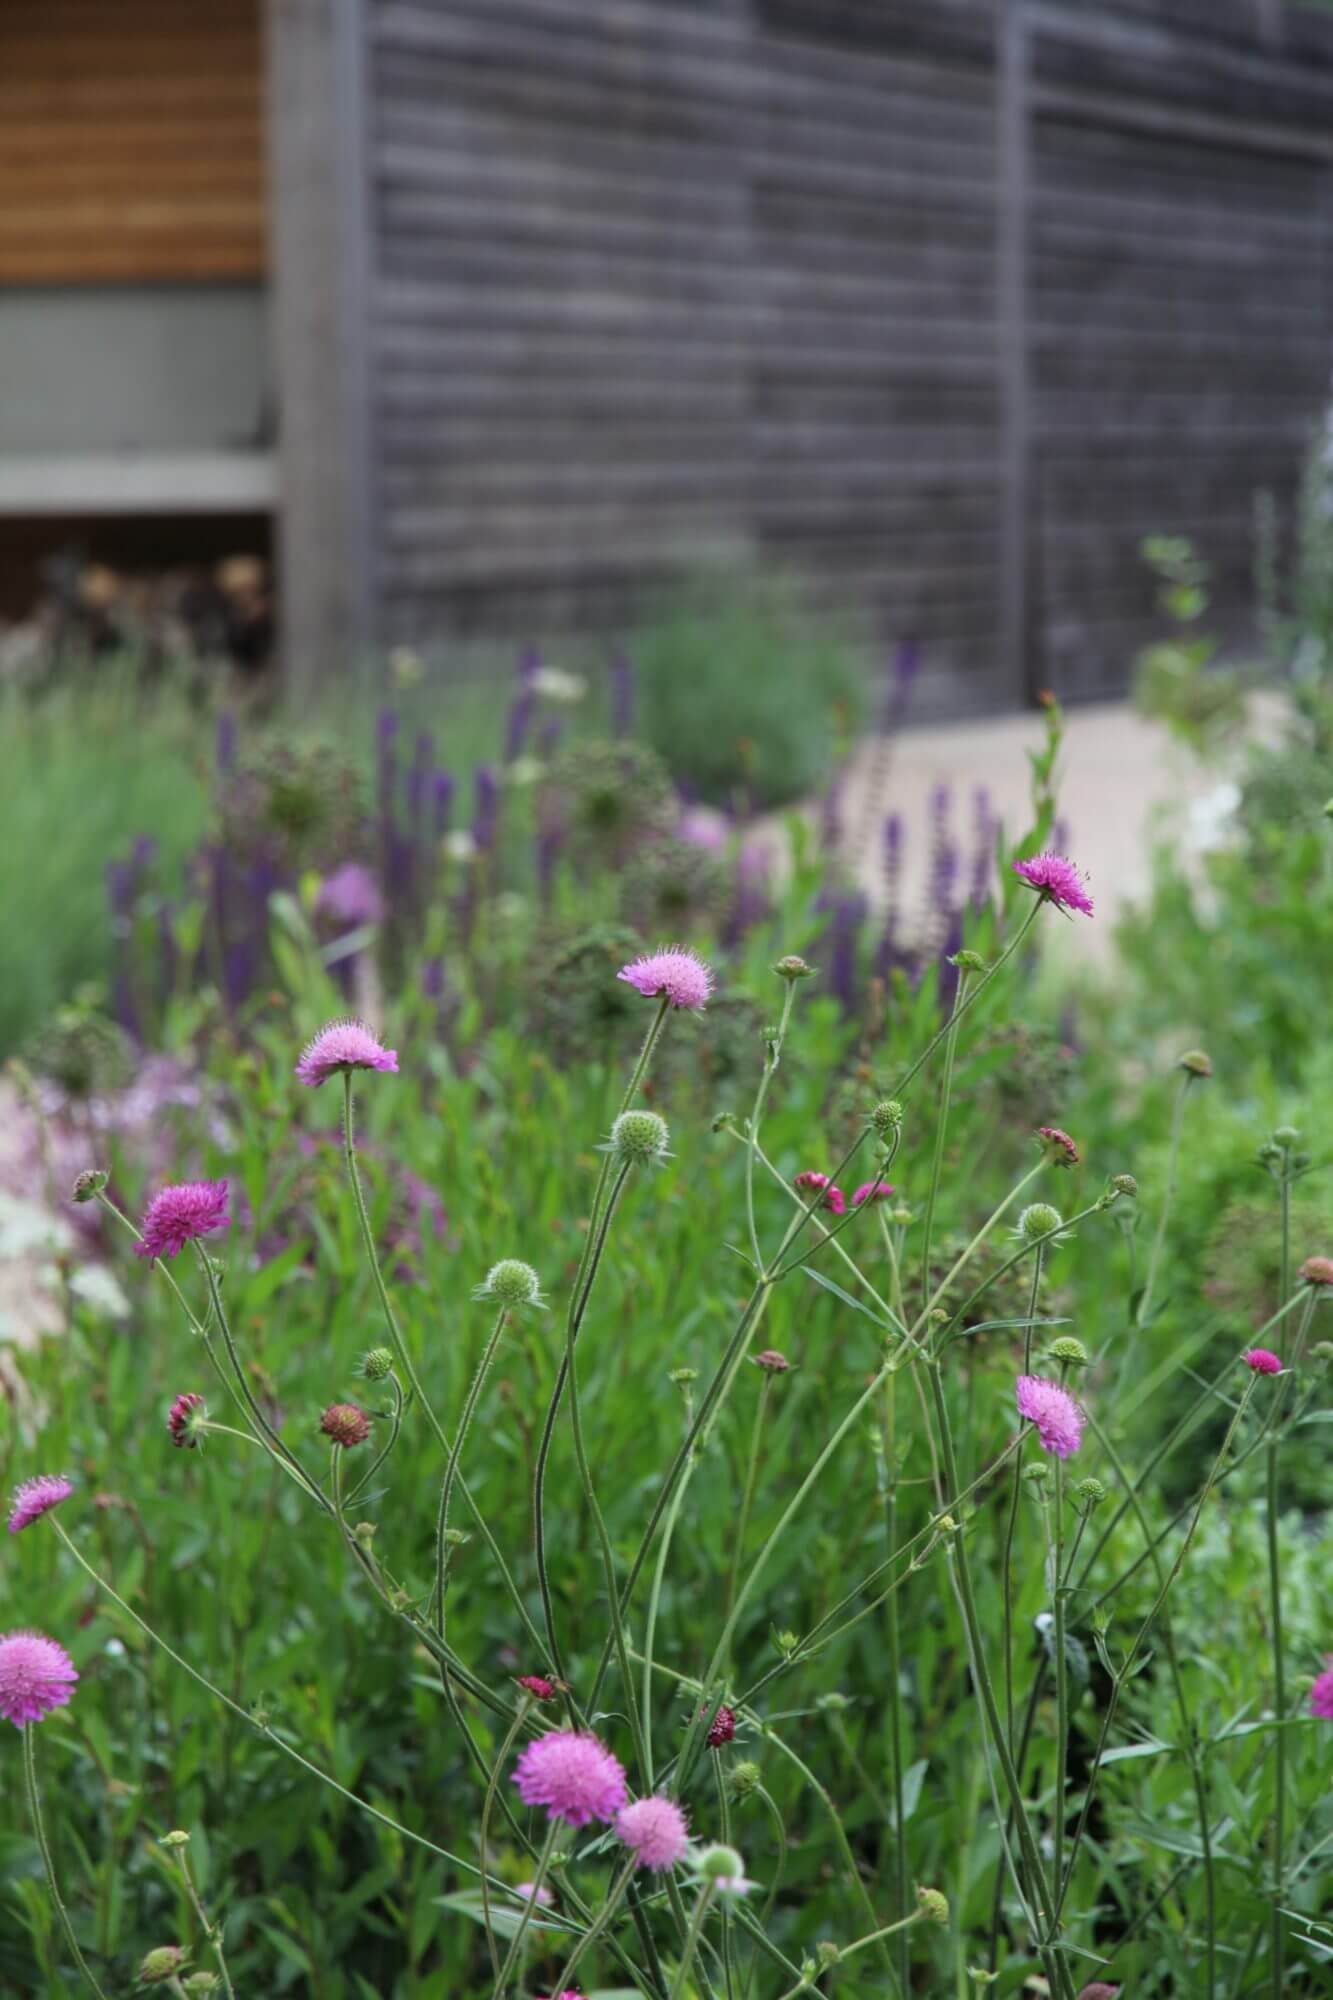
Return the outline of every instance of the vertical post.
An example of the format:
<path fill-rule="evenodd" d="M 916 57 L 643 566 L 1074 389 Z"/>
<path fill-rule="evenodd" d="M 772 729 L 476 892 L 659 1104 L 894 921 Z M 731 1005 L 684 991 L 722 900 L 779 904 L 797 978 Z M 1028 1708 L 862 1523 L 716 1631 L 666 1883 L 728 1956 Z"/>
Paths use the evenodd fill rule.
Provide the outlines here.
<path fill-rule="evenodd" d="M 334 114 L 337 136 L 335 166 L 341 254 L 340 347 L 342 362 L 343 433 L 346 463 L 349 642 L 354 652 L 353 666 L 368 674 L 371 668 L 370 651 L 375 637 L 376 589 L 373 520 L 373 424 L 371 402 L 370 308 L 373 271 L 371 223 L 370 68 L 367 58 L 367 0 L 335 0 L 334 47 Z"/>
<path fill-rule="evenodd" d="M 1030 480 L 1030 394 L 1027 323 L 1030 114 L 1028 96 L 1029 45 L 1024 0 L 996 0 L 996 122 L 997 126 L 996 311 L 1000 473 L 1000 667 L 1010 695 L 1021 699 L 1037 693 L 1037 662 L 1033 657 L 1031 588 L 1033 561 Z"/>

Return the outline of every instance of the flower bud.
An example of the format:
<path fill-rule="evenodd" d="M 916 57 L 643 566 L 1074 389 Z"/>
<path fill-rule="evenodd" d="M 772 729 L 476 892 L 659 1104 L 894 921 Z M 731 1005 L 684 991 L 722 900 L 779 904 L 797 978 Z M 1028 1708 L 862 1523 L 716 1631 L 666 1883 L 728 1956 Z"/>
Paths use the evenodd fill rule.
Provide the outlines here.
<path fill-rule="evenodd" d="M 943 1925 L 949 1921 L 949 1904 L 946 1896 L 936 1888 L 922 1887 L 917 1890 L 918 1902 L 924 1915 L 933 1922 Z"/>
<path fill-rule="evenodd" d="M 1031 1243 L 1060 1231 L 1063 1226 L 1063 1218 L 1054 1207 L 1046 1203 L 1037 1203 L 1027 1206 L 1020 1214 L 1014 1234 L 1022 1240 Z"/>
<path fill-rule="evenodd" d="M 1274 1142 L 1285 1150 L 1289 1150 L 1299 1145 L 1302 1137 L 1301 1131 L 1293 1126 L 1285 1125 L 1275 1129 L 1272 1136 Z"/>
<path fill-rule="evenodd" d="M 1046 1483 L 1050 1475 L 1049 1465 L 1045 1459 L 1029 1462 L 1023 1469 L 1022 1477 L 1032 1488 L 1040 1488 Z"/>
<path fill-rule="evenodd" d="M 761 1769 L 755 1762 L 745 1761 L 735 1765 L 731 1773 L 731 1784 L 734 1795 L 738 1798 L 744 1798 L 752 1794 L 761 1783 Z"/>
<path fill-rule="evenodd" d="M 95 1198 L 107 1186 L 108 1176 L 105 1171 L 94 1169 L 85 1169 L 78 1174 L 73 1183 L 71 1191 L 72 1199 L 77 1203 L 85 1203 Z"/>
<path fill-rule="evenodd" d="M 779 978 L 792 983 L 815 975 L 815 968 L 810 967 L 801 957 L 793 954 L 782 956 L 774 965 L 772 970 Z"/>
<path fill-rule="evenodd" d="M 816 1964 L 821 1972 L 829 1970 L 838 1963 L 841 1956 L 840 1948 L 832 1940 L 819 1940 L 815 1947 Z"/>
<path fill-rule="evenodd" d="M 393 1371 L 394 1357 L 390 1349 L 382 1347 L 369 1350 L 362 1359 L 359 1370 L 364 1378 L 373 1381 L 383 1380 Z"/>
<path fill-rule="evenodd" d="M 669 1132 L 666 1122 L 658 1113 L 643 1109 L 633 1109 L 620 1114 L 613 1124 L 609 1148 L 620 1160 L 644 1163 L 659 1162 L 668 1156 Z"/>
<path fill-rule="evenodd" d="M 703 1849 L 696 1858 L 696 1870 L 704 1879 L 714 1881 L 744 1879 L 744 1862 L 739 1853 L 733 1848 L 720 1844 Z"/>
<path fill-rule="evenodd" d="M 217 1991 L 220 1983 L 217 1975 L 206 1970 L 201 1970 L 187 1977 L 184 1983 L 184 1991 L 189 1995 L 209 1995 Z"/>
<path fill-rule="evenodd" d="M 755 1364 L 770 1374 L 776 1374 L 790 1371 L 791 1364 L 780 1351 L 772 1349 L 767 1349 L 752 1357 Z"/>
<path fill-rule="evenodd" d="M 816 1698 L 814 1705 L 817 1709 L 825 1712 L 840 1713 L 846 1711 L 851 1705 L 848 1696 L 838 1691 L 827 1691 Z"/>
<path fill-rule="evenodd" d="M 1206 1053 L 1198 1049 L 1191 1049 L 1184 1052 L 1177 1060 L 1176 1066 L 1193 1077 L 1201 1079 L 1210 1078 L 1213 1072 L 1211 1060 Z"/>
<path fill-rule="evenodd" d="M 163 1985 L 177 1976 L 187 1963 L 188 1955 L 180 1946 L 168 1945 L 150 1950 L 142 1960 L 138 1969 L 137 1980 L 141 1985 Z"/>
<path fill-rule="evenodd" d="M 677 1386 L 685 1387 L 697 1380 L 698 1373 L 696 1369 L 687 1366 L 683 1366 L 669 1371 L 667 1379 Z"/>
<path fill-rule="evenodd" d="M 1064 1335 L 1058 1337 L 1051 1342 L 1048 1351 L 1052 1358 L 1066 1365 L 1087 1366 L 1089 1359 L 1086 1349 L 1076 1337 Z"/>
<path fill-rule="evenodd" d="M 903 1108 L 899 1102 L 891 1099 L 876 1103 L 869 1115 L 869 1121 L 876 1134 L 885 1145 L 889 1144 L 899 1131 L 903 1122 Z"/>
<path fill-rule="evenodd" d="M 984 973 L 987 969 L 985 960 L 976 951 L 964 948 L 951 956 L 948 962 L 961 971 L 966 971 L 977 974 Z"/>
<path fill-rule="evenodd" d="M 775 1642 L 780 1652 L 786 1657 L 790 1657 L 797 1649 L 800 1642 L 797 1634 L 788 1629 L 775 1635 Z"/>
<path fill-rule="evenodd" d="M 1320 1287 L 1333 1286 L 1333 1257 L 1315 1255 L 1305 1259 L 1300 1267 L 1298 1275 L 1300 1280 L 1311 1287 Z"/>
<path fill-rule="evenodd" d="M 1132 1199 L 1138 1198 L 1138 1186 L 1136 1178 L 1130 1174 L 1117 1174 L 1110 1179 L 1109 1188 L 1119 1195 Z"/>
<path fill-rule="evenodd" d="M 474 1293 L 474 1298 L 492 1300 L 509 1310 L 515 1311 L 528 1307 L 544 1309 L 538 1276 L 531 1266 L 517 1259 L 505 1259 L 491 1267 L 484 1282 Z"/>
<path fill-rule="evenodd" d="M 1078 1482 L 1073 1489 L 1073 1497 L 1082 1510 L 1089 1513 L 1106 1499 L 1107 1493 L 1105 1486 L 1099 1479 L 1089 1476 Z"/>
<path fill-rule="evenodd" d="M 190 1837 L 188 1832 L 179 1829 L 170 1831 L 160 1838 L 159 1846 L 170 1849 L 178 1849 L 188 1844 Z"/>

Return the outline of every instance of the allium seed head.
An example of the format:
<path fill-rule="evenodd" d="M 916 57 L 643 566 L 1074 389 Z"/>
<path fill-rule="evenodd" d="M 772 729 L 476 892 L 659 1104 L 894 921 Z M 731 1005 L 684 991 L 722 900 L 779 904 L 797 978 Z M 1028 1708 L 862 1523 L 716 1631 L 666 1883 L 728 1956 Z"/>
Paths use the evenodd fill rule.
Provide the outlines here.
<path fill-rule="evenodd" d="M 42 1719 L 47 1713 L 70 1702 L 72 1685 L 80 1678 L 67 1653 L 56 1641 L 28 1629 L 0 1636 L 0 1716 L 19 1728 Z"/>
<path fill-rule="evenodd" d="M 1020 1415 L 1036 1426 L 1042 1448 L 1063 1460 L 1079 1450 L 1086 1419 L 1074 1397 L 1057 1384 L 1036 1376 L 1024 1375 L 1019 1377 L 1016 1386 L 1016 1400 Z"/>
<path fill-rule="evenodd" d="M 505 1259 L 492 1266 L 484 1281 L 473 1293 L 477 1300 L 492 1300 L 512 1312 L 528 1307 L 542 1308 L 539 1277 L 530 1265 L 516 1259 Z"/>
<path fill-rule="evenodd" d="M 667 946 L 633 961 L 622 968 L 616 977 L 647 998 L 664 997 L 673 1008 L 702 1011 L 713 991 L 714 983 L 710 969 L 695 953 L 682 946 Z"/>
<path fill-rule="evenodd" d="M 667 1157 L 669 1142 L 669 1129 L 664 1118 L 651 1110 L 633 1109 L 622 1113 L 616 1118 L 611 1131 L 610 1150 L 622 1159 L 640 1162 L 657 1162 Z"/>
<path fill-rule="evenodd" d="M 319 1428 L 335 1445 L 346 1449 L 364 1443 L 370 1436 L 371 1420 L 367 1413 L 358 1406 L 350 1403 L 338 1403 L 327 1407 L 321 1415 Z"/>
<path fill-rule="evenodd" d="M 10 1534 L 19 1533 L 71 1495 L 74 1489 L 70 1481 L 61 1475 L 39 1475 L 19 1485 L 15 1491 L 8 1525 Z"/>
<path fill-rule="evenodd" d="M 174 1258 L 189 1243 L 226 1229 L 232 1220 L 227 1213 L 228 1183 L 224 1181 L 174 1184 L 162 1188 L 153 1198 L 145 1213 L 141 1241 L 135 1246 L 137 1255 L 146 1259 Z"/>
<path fill-rule="evenodd" d="M 627 1783 L 622 1765 L 597 1738 L 573 1730 L 552 1731 L 526 1744 L 518 1760 L 513 1780 L 525 1805 L 545 1807 L 548 1818 L 578 1829 L 594 1820 L 609 1823 L 627 1801 Z"/>
<path fill-rule="evenodd" d="M 364 1023 L 353 1018 L 330 1022 L 316 1034 L 303 1050 L 295 1067 L 295 1075 L 306 1086 L 316 1088 L 335 1075 L 347 1074 L 356 1069 L 394 1073 L 398 1071 L 397 1052 L 386 1048 Z"/>
<path fill-rule="evenodd" d="M 676 1866 L 689 1851 L 689 1835 L 684 1813 L 674 1801 L 664 1796 L 653 1795 L 636 1801 L 622 1808 L 615 1819 L 614 1828 L 617 1838 L 636 1855 L 639 1865 L 652 1871 L 663 1872 Z"/>
<path fill-rule="evenodd" d="M 1013 864 L 1014 872 L 1045 899 L 1060 909 L 1078 911 L 1091 917 L 1093 913 L 1093 903 L 1087 892 L 1084 880 L 1076 866 L 1068 859 L 1049 852 L 1043 852 L 1028 859 L 1016 860 Z"/>
<path fill-rule="evenodd" d="M 1274 1375 L 1281 1372 L 1282 1364 L 1280 1357 L 1269 1349 L 1256 1347 L 1245 1351 L 1243 1358 L 1247 1366 L 1256 1373 Z"/>

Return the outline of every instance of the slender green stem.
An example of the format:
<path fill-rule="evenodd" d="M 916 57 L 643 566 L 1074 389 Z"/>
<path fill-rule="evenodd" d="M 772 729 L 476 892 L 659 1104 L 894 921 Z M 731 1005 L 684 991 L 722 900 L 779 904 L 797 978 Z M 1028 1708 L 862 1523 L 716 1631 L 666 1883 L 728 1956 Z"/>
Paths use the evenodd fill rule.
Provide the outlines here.
<path fill-rule="evenodd" d="M 274 1458 L 291 1472 L 308 1496 L 327 1512 L 328 1503 L 308 1473 L 268 1420 L 251 1388 L 228 1322 L 216 1269 L 202 1243 L 196 1240 L 195 1249 L 209 1294 L 213 1317 L 216 1323 L 247 1413 L 257 1432 Z"/>
<path fill-rule="evenodd" d="M 501 1773 L 506 1766 L 515 1741 L 525 1724 L 531 1704 L 525 1692 L 490 1771 L 484 1797 L 478 1837 L 479 1852 L 482 1865 L 481 1882 L 483 1924 L 491 1959 L 493 1977 L 498 1980 L 500 1967 L 491 1915 L 490 1892 L 487 1871 L 487 1861 L 490 1821 L 494 1806 Z"/>
<path fill-rule="evenodd" d="M 701 1888 L 696 1900 L 682 1954 L 670 1992 L 669 2000 L 682 2000 L 690 1968 L 698 1946 L 705 1916 L 716 1893 L 716 1885 L 710 1881 Z"/>
<path fill-rule="evenodd" d="M 555 1985 L 554 1992 L 559 1995 L 572 1988 L 572 1979 L 578 1965 L 586 1953 L 607 1929 L 623 1898 L 636 1868 L 639 1864 L 637 1855 L 632 1855 L 613 1882 L 603 1905 L 590 1926 L 576 1944 Z"/>
<path fill-rule="evenodd" d="M 903 1933 L 923 1920 L 923 1912 L 916 1910 L 891 1924 L 865 1936 L 840 1949 L 837 1964 L 841 1964 L 865 1950 L 895 1935 Z M 780 2000 L 796 2000 L 796 1996 L 815 1990 L 816 1975 L 808 1977 L 804 1976 L 780 1995 Z"/>
<path fill-rule="evenodd" d="M 662 1589 L 678 1517 L 697 1460 L 692 1457 L 671 1498 L 650 1588 L 644 1636 L 641 1708 L 644 1747 L 648 1772 L 652 1771 L 652 1682 L 656 1630 Z"/>
<path fill-rule="evenodd" d="M 1066 1649 L 1065 1506 L 1065 1461 L 1057 1455 L 1055 1465 L 1053 1559 L 1053 1577 L 1056 1704 L 1056 1738 L 1052 1881 L 1052 1901 L 1058 1898 L 1063 1871 L 1066 1831 L 1068 1740 L 1069 1730 L 1068 1668 Z"/>
<path fill-rule="evenodd" d="M 1015 1462 L 1001 1561 L 1001 1574 L 1003 1597 L 1003 1664 L 1006 1724 L 1012 1753 L 1015 1742 L 1014 1664 L 1013 1651 L 1013 1553 L 1022 1482 L 1022 1454 Z M 1030 1374 L 1034 1323 L 1037 1315 L 1044 1254 L 1039 1244 L 1035 1255 L 1024 1337 L 1023 1373 Z"/>
<path fill-rule="evenodd" d="M 764 1424 L 774 1377 L 765 1369 L 760 1386 L 752 1429 L 746 1472 L 724 1606 L 724 1615 L 729 1615 L 735 1600 L 757 1477 Z"/>
<path fill-rule="evenodd" d="M 928 1320 L 930 1312 L 940 1306 L 955 1279 L 967 1265 L 1006 1213 L 1033 1181 L 1042 1173 L 1045 1163 L 1039 1160 L 1008 1192 L 961 1252 L 934 1292 L 924 1302 L 922 1312 L 913 1330 L 918 1331 Z"/>
<path fill-rule="evenodd" d="M 390 1433 L 387 1441 L 366 1471 L 346 1496 L 345 1504 L 349 1507 L 370 1484 L 396 1445 L 400 1434 L 404 1402 L 402 1391 L 395 1375 L 390 1373 L 387 1378 L 392 1400 L 392 1409 L 390 1415 Z"/>
<path fill-rule="evenodd" d="M 539 1893 L 544 1884 L 561 1826 L 561 1821 L 551 1818 L 538 1858 L 530 1892 L 524 1901 L 524 1906 L 494 1988 L 493 2000 L 501 2000 L 517 1965 L 521 1964 L 521 1949 L 534 1911 L 539 1905 Z"/>
<path fill-rule="evenodd" d="M 100 2000 L 108 1999 L 85 1960 L 61 1894 L 42 1815 L 36 1765 L 35 1737 L 36 1725 L 30 1723 L 21 1728 L 25 1782 L 34 1831 L 47 1879 L 48 1886 L 57 1915 L 75 1962 L 87 1983 Z"/>
<path fill-rule="evenodd" d="M 446 1596 L 447 1538 L 449 1505 L 466 1439 L 485 1383 L 508 1318 L 508 1310 L 502 1307 L 473 1377 L 455 1432 L 442 1483 L 437 1515 L 436 1548 L 436 1570 L 433 1599 L 439 1634 L 444 1639 L 446 1628 Z"/>
<path fill-rule="evenodd" d="M 1185 1104 L 1191 1085 L 1195 1079 L 1194 1072 L 1183 1069 L 1173 1111 L 1169 1146 L 1167 1180 L 1143 1287 L 1135 1317 L 1135 1325 L 1141 1329 L 1148 1323 L 1153 1295 L 1175 1193 Z"/>
<path fill-rule="evenodd" d="M 885 1607 L 888 1692 L 889 1757 L 893 1823 L 893 1907 L 896 1915 L 904 1911 L 909 1883 L 904 1815 L 904 1758 L 902 1723 L 901 1654 L 898 1595 L 896 1590 L 888 1595 Z M 896 1374 L 890 1372 L 883 1385 L 884 1415 L 880 1464 L 882 1469 L 884 1525 L 889 1560 L 893 1560 L 897 1552 L 899 1476 L 896 1401 Z M 910 1987 L 910 1947 L 904 1931 L 895 1950 L 899 1984 L 905 1995 Z"/>
<path fill-rule="evenodd" d="M 724 1898 L 720 1906 L 721 1927 L 721 1953 L 726 2000 L 735 2000 L 731 1928 L 731 1904 L 729 1899 Z M 732 1846 L 732 1834 L 730 1804 L 721 1756 L 717 1753 L 712 1760 L 718 1806 L 721 1840 L 724 1845 Z"/>
<path fill-rule="evenodd" d="M 1280 1434 L 1271 1431 L 1266 1446 L 1266 1528 L 1274 1713 L 1280 1721 L 1287 1713 L 1282 1614 L 1280 1540 L 1279 1457 Z M 1270 1971 L 1273 2000 L 1282 2000 L 1285 1952 L 1285 1927 L 1283 1913 L 1286 1817 L 1286 1732 L 1280 1728 L 1274 1732 L 1274 1800 L 1272 1830 L 1272 1902 L 1270 1924 Z"/>
<path fill-rule="evenodd" d="M 757 1138 L 769 1086 L 780 1060 L 794 1003 L 796 981 L 787 981 L 782 1012 L 777 1034 L 766 1052 L 764 1066 L 750 1120 L 750 1135 Z M 747 1145 L 744 1172 L 745 1201 L 748 1233 L 755 1269 L 763 1269 L 764 1261 L 756 1227 L 754 1196 L 754 1145 Z"/>
<path fill-rule="evenodd" d="M 968 972 L 964 969 L 959 971 L 944 1048 L 943 1069 L 940 1088 L 940 1104 L 921 1234 L 921 1296 L 923 1303 L 931 1295 L 930 1262 L 934 1220 L 943 1168 L 959 1025 L 966 1002 Z"/>
<path fill-rule="evenodd" d="M 221 1922 L 215 1925 L 210 1922 L 190 1873 L 184 1850 L 177 1850 L 176 1856 L 192 1907 L 214 1953 L 227 2000 L 235 2000 L 235 1992 L 224 1955 Z"/>

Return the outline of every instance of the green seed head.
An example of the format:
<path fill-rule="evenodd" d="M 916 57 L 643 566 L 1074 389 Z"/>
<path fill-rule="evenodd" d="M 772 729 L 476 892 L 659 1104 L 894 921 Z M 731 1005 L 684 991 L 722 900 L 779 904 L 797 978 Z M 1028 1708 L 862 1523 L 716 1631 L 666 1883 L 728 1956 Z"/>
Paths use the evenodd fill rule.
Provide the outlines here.
<path fill-rule="evenodd" d="M 1081 1342 L 1072 1336 L 1061 1336 L 1052 1341 L 1048 1350 L 1051 1356 L 1060 1362 L 1080 1366 L 1087 1366 L 1089 1357 L 1086 1350 Z"/>
<path fill-rule="evenodd" d="M 387 1377 L 392 1371 L 394 1360 L 392 1352 L 387 1348 L 380 1347 L 368 1351 L 361 1360 L 360 1369 L 362 1376 L 373 1381 L 378 1381 Z"/>
<path fill-rule="evenodd" d="M 187 1962 L 188 1954 L 179 1946 L 169 1945 L 150 1950 L 140 1963 L 137 1976 L 138 1983 L 145 1986 L 164 1985 L 180 1973 Z"/>
<path fill-rule="evenodd" d="M 1131 1199 L 1136 1198 L 1138 1193 L 1138 1185 L 1134 1176 L 1129 1174 L 1120 1174 L 1112 1177 L 1109 1186 L 1118 1195 L 1122 1195 Z"/>
<path fill-rule="evenodd" d="M 731 1774 L 731 1784 L 733 1792 L 739 1799 L 752 1795 L 762 1781 L 760 1768 L 756 1763 L 747 1761 L 734 1765 Z"/>
<path fill-rule="evenodd" d="M 177 1829 L 170 1831 L 161 1838 L 160 1845 L 168 1849 L 178 1849 L 188 1844 L 190 1837 L 188 1832 Z"/>
<path fill-rule="evenodd" d="M 519 1310 L 525 1307 L 541 1307 L 540 1284 L 537 1274 L 530 1265 L 516 1259 L 505 1259 L 493 1266 L 476 1294 L 478 1298 L 490 1299 L 511 1310 Z"/>
<path fill-rule="evenodd" d="M 1204 1079 L 1212 1076 L 1212 1066 L 1211 1059 L 1204 1051 L 1197 1049 L 1186 1050 L 1178 1059 L 1176 1066 L 1194 1078 Z"/>
<path fill-rule="evenodd" d="M 86 1169 L 77 1176 L 71 1190 L 73 1200 L 78 1203 L 85 1203 L 93 1199 L 106 1187 L 108 1177 L 105 1171 L 93 1169 Z"/>
<path fill-rule="evenodd" d="M 611 1150 L 623 1160 L 648 1163 L 666 1158 L 669 1144 L 669 1131 L 665 1120 L 658 1114 L 650 1110 L 636 1109 L 620 1113 L 612 1127 Z"/>
<path fill-rule="evenodd" d="M 1097 1478 L 1090 1476 L 1076 1483 L 1073 1489 L 1074 1498 L 1083 1510 L 1090 1512 L 1107 1498 L 1105 1485 Z"/>
<path fill-rule="evenodd" d="M 705 1849 L 697 1857 L 697 1871 L 706 1881 L 739 1880 L 744 1878 L 744 1865 L 742 1857 L 735 1849 L 718 1843 Z"/>
<path fill-rule="evenodd" d="M 917 1889 L 918 1902 L 925 1916 L 937 1924 L 946 1924 L 949 1920 L 949 1904 L 946 1896 L 937 1889 L 926 1887 Z"/>
<path fill-rule="evenodd" d="M 1033 1242 L 1063 1228 L 1063 1220 L 1059 1212 L 1050 1204 L 1036 1203 L 1028 1206 L 1020 1214 L 1016 1233 L 1028 1242 Z"/>
<path fill-rule="evenodd" d="M 950 963 L 958 969 L 978 974 L 986 972 L 986 963 L 980 954 L 970 949 L 962 949 L 951 956 Z"/>
<path fill-rule="evenodd" d="M 887 1145 L 900 1130 L 904 1118 L 903 1108 L 897 1100 L 884 1100 L 875 1105 L 870 1114 L 870 1124 L 881 1141 Z"/>
<path fill-rule="evenodd" d="M 815 968 L 810 967 L 807 962 L 797 955 L 791 954 L 782 957 L 774 965 L 772 969 L 778 977 L 788 982 L 793 982 L 814 976 Z"/>

